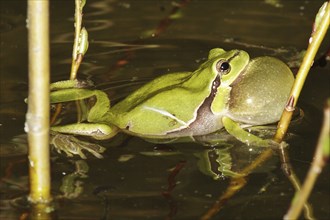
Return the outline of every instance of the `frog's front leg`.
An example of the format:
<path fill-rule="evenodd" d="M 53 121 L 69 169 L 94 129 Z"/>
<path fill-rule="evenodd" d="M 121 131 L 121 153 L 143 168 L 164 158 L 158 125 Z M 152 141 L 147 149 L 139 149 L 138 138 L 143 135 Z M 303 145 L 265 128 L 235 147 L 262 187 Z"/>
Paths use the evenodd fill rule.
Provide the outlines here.
<path fill-rule="evenodd" d="M 271 145 L 270 140 L 265 140 L 250 133 L 241 128 L 238 123 L 227 117 L 223 117 L 222 119 L 222 123 L 228 133 L 230 134 L 240 141 L 248 145 L 253 145 L 263 147 L 267 147 Z"/>

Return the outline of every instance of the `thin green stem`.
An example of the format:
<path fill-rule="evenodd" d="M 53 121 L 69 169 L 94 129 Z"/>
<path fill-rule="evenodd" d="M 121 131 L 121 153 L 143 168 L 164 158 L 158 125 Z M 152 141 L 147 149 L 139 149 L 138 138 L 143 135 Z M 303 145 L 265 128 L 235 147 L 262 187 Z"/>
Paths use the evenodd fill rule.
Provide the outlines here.
<path fill-rule="evenodd" d="M 297 74 L 293 87 L 290 93 L 288 104 L 284 111 L 278 124 L 278 128 L 276 133 L 273 139 L 277 142 L 280 143 L 283 139 L 286 133 L 292 117 L 294 107 L 295 107 L 299 97 L 301 91 L 309 71 L 313 63 L 316 54 L 323 40 L 329 26 L 330 22 L 330 2 L 326 6 L 324 14 L 321 19 L 320 23 L 315 31 L 312 35 L 311 39 L 311 43 L 309 45 L 302 63 Z M 294 100 L 291 105 L 290 100 Z"/>
<path fill-rule="evenodd" d="M 74 22 L 75 30 L 75 36 L 72 54 L 72 64 L 71 68 L 70 79 L 76 79 L 77 72 L 78 68 L 77 65 L 77 61 L 79 42 L 80 34 L 82 22 L 82 19 L 81 0 L 75 0 L 75 24 Z"/>
<path fill-rule="evenodd" d="M 326 152 L 329 152 L 324 149 L 329 149 L 329 132 L 330 110 L 330 100 L 328 100 L 327 107 L 325 108 L 324 115 L 323 124 L 321 132 L 316 150 L 312 164 L 310 168 L 303 186 L 300 190 L 296 192 L 290 208 L 284 218 L 285 219 L 297 219 L 312 190 L 317 178 L 321 172 L 325 164 L 325 159 L 329 157 Z"/>
<path fill-rule="evenodd" d="M 293 111 L 310 68 L 313 62 L 316 53 L 325 35 L 327 29 L 329 25 L 329 16 L 325 16 L 324 16 L 316 31 L 312 36 L 313 38 L 311 43 L 308 48 L 302 64 L 300 68 L 294 85 L 289 97 L 288 103 L 285 110 L 284 110 L 280 121 L 278 127 L 274 140 L 279 143 L 281 143 L 287 131 L 292 115 Z M 243 177 L 250 174 L 257 166 L 259 166 L 267 160 L 273 155 L 273 151 L 271 149 L 267 149 L 257 158 L 249 165 L 244 168 L 240 172 L 243 176 L 238 178 L 232 178 L 229 186 L 226 191 L 222 194 L 214 204 L 200 219 L 211 219 L 215 215 L 216 215 L 226 202 L 240 190 L 244 187 L 246 183 Z M 298 179 L 292 169 L 289 178 L 295 189 L 300 189 L 300 184 Z M 309 219 L 313 219 L 312 213 L 310 208 L 305 200 L 302 205 L 305 205 L 305 216 Z M 286 158 L 286 163 L 290 170 L 291 166 L 285 154 L 282 158 Z M 329 2 L 326 9 L 326 13 L 329 15 Z M 282 146 L 283 142 L 281 145 L 284 152 L 287 150 Z M 326 147 L 324 151 L 330 151 Z"/>

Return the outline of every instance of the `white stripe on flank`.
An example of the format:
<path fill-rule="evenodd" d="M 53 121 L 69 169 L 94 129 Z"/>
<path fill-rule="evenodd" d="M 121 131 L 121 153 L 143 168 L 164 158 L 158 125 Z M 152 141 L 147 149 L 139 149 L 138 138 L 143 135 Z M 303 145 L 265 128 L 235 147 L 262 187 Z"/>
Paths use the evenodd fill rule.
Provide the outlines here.
<path fill-rule="evenodd" d="M 157 112 L 165 116 L 167 116 L 175 120 L 181 124 L 185 127 L 189 127 L 187 126 L 190 125 L 185 122 L 179 119 L 173 115 L 166 111 L 158 109 L 152 107 L 144 106 L 144 110 L 145 109 Z"/>

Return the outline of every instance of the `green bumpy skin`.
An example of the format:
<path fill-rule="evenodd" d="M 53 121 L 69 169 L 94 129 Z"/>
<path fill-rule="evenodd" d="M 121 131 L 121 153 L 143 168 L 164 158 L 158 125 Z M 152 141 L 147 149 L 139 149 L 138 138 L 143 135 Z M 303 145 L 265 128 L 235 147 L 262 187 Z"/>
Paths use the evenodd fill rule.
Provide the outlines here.
<path fill-rule="evenodd" d="M 294 80 L 292 73 L 288 67 L 283 62 L 271 57 L 260 57 L 250 60 L 248 53 L 241 50 L 226 51 L 220 48 L 215 48 L 210 51 L 208 59 L 196 70 L 192 72 L 182 72 L 166 74 L 155 79 L 140 88 L 114 106 L 110 107 L 110 102 L 106 94 L 99 90 L 93 90 L 82 88 L 78 81 L 65 81 L 52 84 L 51 88 L 56 91 L 51 92 L 51 102 L 56 103 L 86 99 L 92 97 L 96 97 L 96 102 L 89 112 L 86 123 L 80 123 L 69 125 L 52 127 L 53 131 L 64 133 L 90 136 L 99 139 L 105 139 L 113 137 L 119 131 L 151 140 L 190 137 L 209 134 L 225 127 L 228 132 L 242 142 L 254 144 L 258 146 L 267 145 L 268 142 L 244 131 L 242 127 L 272 123 L 278 121 L 284 107 Z"/>

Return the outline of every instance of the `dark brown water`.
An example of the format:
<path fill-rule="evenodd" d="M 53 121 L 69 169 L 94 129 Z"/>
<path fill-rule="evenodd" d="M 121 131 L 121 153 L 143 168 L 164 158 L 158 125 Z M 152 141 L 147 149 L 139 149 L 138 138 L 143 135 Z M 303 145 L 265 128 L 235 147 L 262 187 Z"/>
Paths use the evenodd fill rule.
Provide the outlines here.
<path fill-rule="evenodd" d="M 211 48 L 220 47 L 227 49 L 244 49 L 253 57 L 263 55 L 275 56 L 287 62 L 292 61 L 294 56 L 306 47 L 315 14 L 323 1 L 279 1 L 281 8 L 260 1 L 213 1 L 209 0 L 189 1 L 182 7 L 176 9 L 175 1 L 132 0 L 128 1 L 104 0 L 89 0 L 85 8 L 84 22 L 90 36 L 90 47 L 79 73 L 80 78 L 93 80 L 99 88 L 108 92 L 111 99 L 115 101 L 125 96 L 145 82 L 161 74 L 169 72 L 194 70 L 207 55 Z M 58 199 L 56 216 L 60 219 L 198 219 L 213 205 L 228 186 L 228 179 L 215 180 L 201 173 L 197 168 L 198 159 L 195 155 L 204 151 L 204 147 L 197 144 L 173 144 L 161 147 L 177 152 L 177 154 L 165 156 L 146 156 L 145 152 L 152 152 L 156 145 L 137 138 L 120 135 L 114 139 L 100 144 L 109 147 L 101 160 L 91 157 L 86 161 L 89 167 L 88 177 L 75 179 L 82 192 L 76 199 Z M 27 76 L 26 1 L 1 1 L 0 100 L 0 124 L 1 146 L 0 219 L 17 219 L 25 213 L 24 209 L 13 206 L 11 199 L 28 194 L 28 166 L 24 128 L 24 117 L 26 110 L 24 99 L 27 95 L 28 81 Z M 288 208 L 295 191 L 280 169 L 280 165 L 275 156 L 270 162 L 249 176 L 246 187 L 233 197 L 213 219 L 282 219 Z M 298 105 L 304 110 L 305 116 L 302 122 L 291 129 L 291 135 L 288 140 L 290 157 L 299 178 L 304 179 L 312 159 L 322 118 L 322 109 L 324 102 L 329 95 L 329 63 L 324 67 L 315 67 L 310 73 Z M 74 1 L 51 1 L 51 43 L 52 81 L 69 78 L 73 33 L 73 23 Z M 330 219 L 330 199 L 329 164 L 318 179 L 310 199 L 316 219 Z M 54 153 L 52 161 L 52 189 L 54 196 L 61 194 L 60 187 L 64 177 L 75 171 L 74 164 L 79 158 L 69 159 L 62 155 Z M 329 34 L 319 53 L 325 52 L 329 42 Z M 252 156 L 245 152 L 243 156 L 236 151 L 237 157 L 246 157 L 248 162 Z M 177 19 L 169 19 L 171 15 Z M 123 158 L 129 158 L 124 163 Z M 241 148 L 248 149 L 247 145 Z"/>

